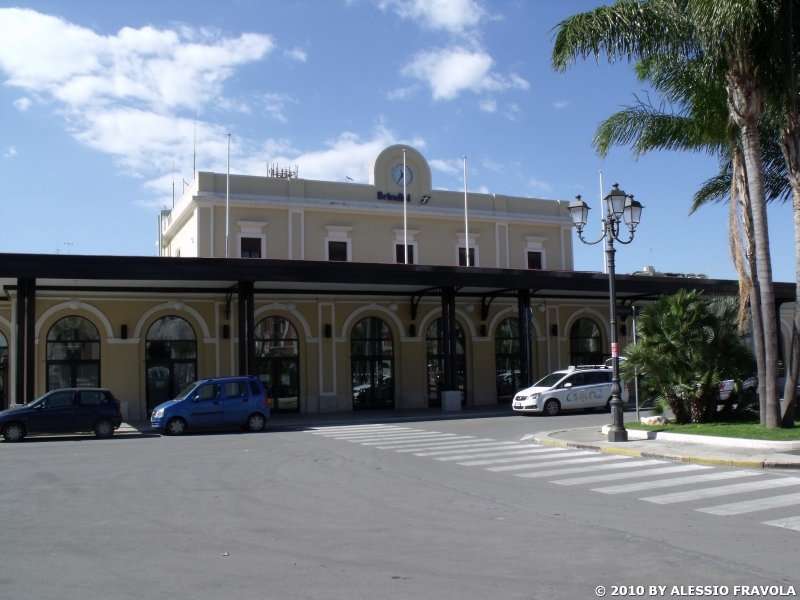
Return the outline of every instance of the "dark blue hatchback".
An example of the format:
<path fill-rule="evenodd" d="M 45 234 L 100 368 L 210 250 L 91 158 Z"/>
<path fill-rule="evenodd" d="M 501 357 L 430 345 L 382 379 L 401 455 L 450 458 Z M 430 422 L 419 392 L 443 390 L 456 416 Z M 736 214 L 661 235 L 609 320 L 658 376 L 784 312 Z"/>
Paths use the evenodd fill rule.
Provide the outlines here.
<path fill-rule="evenodd" d="M 122 418 L 119 402 L 109 390 L 97 388 L 57 389 L 25 405 L 8 409 L 0 412 L 0 431 L 7 442 L 21 441 L 29 433 L 60 433 L 93 431 L 98 438 L 110 437 L 120 425 Z"/>
<path fill-rule="evenodd" d="M 165 431 L 168 435 L 182 435 L 186 430 L 221 428 L 238 426 L 253 431 L 263 430 L 270 416 L 269 400 L 265 388 L 257 377 L 230 377 L 208 379 L 190 385 L 174 399 L 156 406 L 151 416 L 151 424 L 153 428 Z"/>

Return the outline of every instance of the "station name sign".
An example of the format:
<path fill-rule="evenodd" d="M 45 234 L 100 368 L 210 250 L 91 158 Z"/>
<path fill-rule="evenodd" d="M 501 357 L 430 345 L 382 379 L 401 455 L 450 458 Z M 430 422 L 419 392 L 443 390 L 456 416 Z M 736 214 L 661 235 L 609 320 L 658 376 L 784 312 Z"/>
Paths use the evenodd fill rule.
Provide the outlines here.
<path fill-rule="evenodd" d="M 378 191 L 377 194 L 377 199 L 381 200 L 385 200 L 403 202 L 403 195 L 398 193 L 399 194 L 391 194 Z M 431 199 L 431 195 L 424 195 L 420 200 L 420 204 L 427 204 Z M 411 196 L 409 193 L 406 198 L 406 202 L 411 202 Z"/>
<path fill-rule="evenodd" d="M 399 202 L 403 201 L 403 196 L 401 193 L 395 194 L 386 193 L 379 191 L 377 193 L 377 199 L 382 200 L 397 201 Z M 406 202 L 411 202 L 411 196 L 409 193 L 406 198 Z"/>

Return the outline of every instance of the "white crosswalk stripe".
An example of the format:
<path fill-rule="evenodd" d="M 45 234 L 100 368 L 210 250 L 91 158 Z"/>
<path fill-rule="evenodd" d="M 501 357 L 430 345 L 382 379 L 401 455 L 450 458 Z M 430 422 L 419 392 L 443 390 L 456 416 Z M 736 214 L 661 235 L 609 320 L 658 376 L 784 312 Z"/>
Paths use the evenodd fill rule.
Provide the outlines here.
<path fill-rule="evenodd" d="M 550 465 L 564 464 L 589 463 L 607 462 L 626 461 L 633 457 L 621 455 L 611 455 L 609 456 L 599 456 L 561 461 L 552 461 Z M 515 476 L 525 478 L 540 478 L 554 476 L 564 473 L 560 470 L 548 470 L 542 471 L 538 471 L 526 473 L 514 473 Z M 639 464 L 632 462 L 623 464 L 622 463 L 613 465 L 614 468 L 635 468 Z"/>
<path fill-rule="evenodd" d="M 477 439 L 472 436 L 456 436 L 444 442 L 440 441 L 434 442 L 427 442 L 423 444 L 418 442 L 414 442 L 394 443 L 388 446 L 382 445 L 377 446 L 378 449 L 397 449 L 410 448 L 411 450 L 428 448 L 432 447 L 443 446 L 457 442 L 459 443 L 474 442 L 493 441 L 488 438 Z"/>
<path fill-rule="evenodd" d="M 757 511 L 796 505 L 800 505 L 800 493 L 769 497 L 756 500 L 744 501 L 706 508 L 698 509 L 698 511 L 710 514 L 725 516 L 737 515 Z"/>
<path fill-rule="evenodd" d="M 599 488 L 594 488 L 592 491 L 609 494 L 627 493 L 659 488 L 670 487 L 715 481 L 762 475 L 763 473 L 752 471 L 724 471 L 699 475 L 674 478 L 618 485 Z"/>
<path fill-rule="evenodd" d="M 453 449 L 494 445 L 499 443 L 512 444 L 516 442 L 500 442 L 487 438 L 482 438 L 466 441 L 452 441 L 445 443 L 440 442 L 436 444 L 431 444 L 410 446 L 397 450 L 398 453 L 415 452 L 419 451 Z"/>
<path fill-rule="evenodd" d="M 623 473 L 608 474 L 593 476 L 586 476 L 554 481 L 552 482 L 561 485 L 574 485 L 606 481 L 619 480 L 647 477 L 654 475 L 658 475 L 678 473 L 695 470 L 708 469 L 712 467 L 699 465 L 680 465 L 676 466 L 671 466 L 654 469 L 648 469 L 640 471 L 630 471 Z M 664 464 L 665 461 L 660 461 L 656 464 Z M 637 462 L 636 464 L 637 468 L 641 463 Z"/>
<path fill-rule="evenodd" d="M 346 427 L 326 427 L 316 428 L 309 430 L 312 434 L 321 435 L 349 432 L 354 432 L 385 431 L 405 429 L 397 426 L 367 425 L 368 426 Z"/>
<path fill-rule="evenodd" d="M 661 504 L 668 504 L 691 501 L 708 498 L 755 491 L 791 486 L 796 485 L 800 485 L 800 478 L 792 477 L 783 478 L 752 482 L 681 492 L 643 498 L 640 500 Z"/>
<path fill-rule="evenodd" d="M 555 464 L 562 464 L 566 461 L 573 460 L 573 457 L 578 457 L 592 455 L 596 457 L 597 453 L 586 451 L 571 451 L 559 456 L 546 455 L 541 457 L 529 457 L 528 460 L 534 460 L 538 458 L 539 462 L 530 462 L 519 465 L 513 465 L 487 468 L 488 471 L 498 472 L 502 472 L 535 468 L 542 466 L 545 467 L 552 465 L 555 461 Z M 549 462 L 540 462 L 544 459 Z M 556 463 L 556 459 L 559 459 Z"/>
<path fill-rule="evenodd" d="M 371 442 L 361 442 L 366 446 L 376 446 L 389 443 L 418 443 L 430 441 L 437 441 L 442 442 L 451 440 L 457 437 L 456 434 L 445 434 L 437 433 L 424 436 L 412 436 L 402 439 L 389 439 L 379 438 L 375 441 Z"/>
<path fill-rule="evenodd" d="M 343 439 L 350 442 L 367 443 L 384 443 L 408 441 L 424 441 L 434 439 L 447 439 L 455 434 L 445 434 L 433 433 L 413 433 L 382 436 L 372 436 L 365 438 L 336 438 Z"/>
<path fill-rule="evenodd" d="M 409 429 L 404 431 L 396 431 L 376 433 L 360 434 L 355 435 L 346 433 L 342 434 L 333 434 L 331 437 L 338 439 L 353 441 L 370 441 L 383 439 L 408 438 L 421 436 L 442 435 L 437 432 L 427 432 L 420 430 Z"/>
<path fill-rule="evenodd" d="M 464 466 L 484 466 L 484 465 L 509 463 L 525 461 L 531 460 L 531 456 L 525 455 L 523 456 L 516 456 L 509 458 L 503 458 L 482 460 L 478 460 L 463 462 L 457 464 Z M 541 448 L 530 450 L 530 454 L 552 454 L 565 451 L 561 448 Z"/>
<path fill-rule="evenodd" d="M 464 447 L 458 449 L 429 451 L 413 453 L 416 456 L 425 457 L 434 456 L 451 455 L 464 454 L 464 452 L 479 451 L 499 450 L 519 447 L 519 444 L 515 442 L 494 442 L 490 443 Z"/>
<path fill-rule="evenodd" d="M 567 467 L 556 469 L 549 469 L 545 471 L 526 474 L 523 475 L 528 478 L 535 478 L 552 477 L 585 472 L 595 472 L 601 470 L 617 470 L 629 468 L 636 468 L 642 465 L 655 464 L 661 463 L 654 458 L 637 462 L 613 462 L 606 464 L 592 464 L 588 466 L 571 467 Z M 614 457 L 605 457 L 600 459 L 601 462 L 611 460 L 609 459 L 632 458 L 626 456 L 624 457 L 616 456 Z M 598 459 L 585 459 L 580 462 L 597 462 Z"/>
<path fill-rule="evenodd" d="M 476 452 L 469 454 L 453 456 L 437 457 L 436 460 L 445 461 L 464 460 L 478 458 L 487 458 L 509 456 L 519 455 L 535 453 L 536 449 L 516 447 L 518 448 L 500 451 L 490 452 Z"/>
<path fill-rule="evenodd" d="M 800 531 L 800 516 L 792 517 L 763 522 L 763 524 L 775 526 L 793 530 Z"/>

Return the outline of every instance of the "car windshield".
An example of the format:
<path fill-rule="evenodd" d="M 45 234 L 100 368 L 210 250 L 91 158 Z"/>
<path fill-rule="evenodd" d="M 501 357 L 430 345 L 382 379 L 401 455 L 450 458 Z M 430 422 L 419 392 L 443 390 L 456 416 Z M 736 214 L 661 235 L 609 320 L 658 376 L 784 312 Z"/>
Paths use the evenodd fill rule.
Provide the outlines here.
<path fill-rule="evenodd" d="M 196 382 L 193 382 L 184 389 L 180 394 L 176 396 L 174 400 L 181 400 L 187 398 L 194 388 L 195 390 L 196 384 L 197 386 Z"/>
<path fill-rule="evenodd" d="M 536 383 L 535 383 L 533 387 L 552 387 L 558 383 L 567 373 L 553 373 L 545 377 Z"/>

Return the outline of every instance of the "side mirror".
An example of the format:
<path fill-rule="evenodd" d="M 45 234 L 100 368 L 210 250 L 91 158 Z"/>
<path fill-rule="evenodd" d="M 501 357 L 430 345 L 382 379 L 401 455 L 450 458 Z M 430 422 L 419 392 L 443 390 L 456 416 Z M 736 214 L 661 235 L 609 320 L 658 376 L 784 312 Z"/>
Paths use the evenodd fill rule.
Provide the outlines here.
<path fill-rule="evenodd" d="M 40 403 L 33 408 L 36 410 L 41 410 L 43 408 L 43 404 Z"/>
<path fill-rule="evenodd" d="M 565 382 L 563 386 L 565 388 L 570 388 L 574 385 L 573 384 L 569 382 Z"/>
<path fill-rule="evenodd" d="M 199 395 L 194 395 L 196 396 L 192 397 L 192 402 L 199 402 L 201 398 L 200 397 Z"/>

